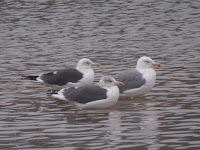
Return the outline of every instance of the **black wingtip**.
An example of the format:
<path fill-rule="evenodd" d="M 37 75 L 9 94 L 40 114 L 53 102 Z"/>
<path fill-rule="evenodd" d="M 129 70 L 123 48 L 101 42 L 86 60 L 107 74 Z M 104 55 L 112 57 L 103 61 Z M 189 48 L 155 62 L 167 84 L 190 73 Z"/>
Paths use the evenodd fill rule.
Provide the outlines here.
<path fill-rule="evenodd" d="M 58 91 L 60 90 L 47 90 L 47 93 L 48 95 L 53 94 L 58 94 Z"/>
<path fill-rule="evenodd" d="M 22 79 L 27 80 L 35 80 L 35 82 L 38 76 L 22 76 L 21 80 Z"/>

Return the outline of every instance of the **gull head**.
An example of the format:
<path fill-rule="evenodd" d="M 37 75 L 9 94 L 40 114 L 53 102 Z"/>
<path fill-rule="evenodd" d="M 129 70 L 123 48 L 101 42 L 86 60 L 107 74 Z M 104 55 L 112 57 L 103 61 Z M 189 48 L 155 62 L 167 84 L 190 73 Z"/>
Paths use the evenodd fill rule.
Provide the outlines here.
<path fill-rule="evenodd" d="M 158 63 L 156 63 L 149 57 L 144 56 L 140 58 L 137 62 L 136 68 L 140 69 L 141 68 L 145 69 L 149 68 L 153 68 L 153 66 L 161 67 L 162 66 Z"/>
<path fill-rule="evenodd" d="M 81 69 L 79 70 L 86 69 L 91 69 L 93 65 L 94 66 L 100 67 L 101 65 L 97 63 L 92 62 L 90 59 L 84 58 L 80 60 L 79 61 L 77 65 L 77 68 Z"/>
<path fill-rule="evenodd" d="M 117 81 L 112 77 L 110 76 L 103 76 L 100 80 L 99 82 L 100 86 L 105 87 L 109 87 L 121 85 L 124 85 L 123 82 Z"/>

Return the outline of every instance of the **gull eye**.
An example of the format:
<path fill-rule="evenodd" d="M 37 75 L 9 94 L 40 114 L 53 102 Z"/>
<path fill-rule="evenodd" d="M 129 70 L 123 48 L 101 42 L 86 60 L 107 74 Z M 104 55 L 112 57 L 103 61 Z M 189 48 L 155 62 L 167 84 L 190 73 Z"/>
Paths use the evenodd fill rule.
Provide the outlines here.
<path fill-rule="evenodd" d="M 84 62 L 88 65 L 90 65 L 90 62 L 88 61 Z"/>
<path fill-rule="evenodd" d="M 150 63 L 150 61 L 148 60 L 143 61 L 146 63 Z"/>
<path fill-rule="evenodd" d="M 112 83 L 112 80 L 108 80 L 109 83 Z"/>
<path fill-rule="evenodd" d="M 111 83 L 112 81 L 108 79 L 106 81 L 107 83 Z"/>

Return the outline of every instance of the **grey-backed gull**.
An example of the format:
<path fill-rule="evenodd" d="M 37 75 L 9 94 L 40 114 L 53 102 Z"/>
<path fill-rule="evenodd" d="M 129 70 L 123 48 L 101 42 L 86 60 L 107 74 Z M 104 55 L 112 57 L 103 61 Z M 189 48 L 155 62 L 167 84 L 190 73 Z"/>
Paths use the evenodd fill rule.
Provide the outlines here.
<path fill-rule="evenodd" d="M 142 56 L 137 62 L 136 68 L 130 70 L 124 71 L 114 76 L 115 79 L 120 81 L 124 83 L 124 86 L 120 86 L 119 88 L 120 92 L 120 96 L 128 96 L 132 97 L 139 96 L 143 95 L 150 91 L 153 87 L 155 83 L 156 77 L 156 73 L 153 67 L 154 66 L 160 67 L 162 66 L 158 63 L 156 63 L 149 57 Z"/>

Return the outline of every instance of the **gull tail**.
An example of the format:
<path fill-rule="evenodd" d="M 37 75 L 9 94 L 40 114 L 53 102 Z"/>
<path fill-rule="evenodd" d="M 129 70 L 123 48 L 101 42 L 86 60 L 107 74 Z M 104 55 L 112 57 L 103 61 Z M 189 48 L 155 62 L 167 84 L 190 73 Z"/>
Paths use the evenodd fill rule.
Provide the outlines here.
<path fill-rule="evenodd" d="M 40 76 L 22 76 L 22 79 L 25 79 L 37 81 L 37 78 Z"/>
<path fill-rule="evenodd" d="M 58 94 L 60 93 L 56 94 L 52 94 L 52 97 L 55 98 L 62 100 L 66 100 L 65 96 L 62 94 Z"/>
<path fill-rule="evenodd" d="M 55 98 L 62 100 L 66 100 L 65 96 L 63 95 L 63 91 L 66 89 L 64 88 L 60 90 L 55 92 L 55 94 L 53 93 L 52 92 L 52 97 Z M 56 93 L 56 92 L 57 92 L 58 93 Z"/>

